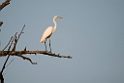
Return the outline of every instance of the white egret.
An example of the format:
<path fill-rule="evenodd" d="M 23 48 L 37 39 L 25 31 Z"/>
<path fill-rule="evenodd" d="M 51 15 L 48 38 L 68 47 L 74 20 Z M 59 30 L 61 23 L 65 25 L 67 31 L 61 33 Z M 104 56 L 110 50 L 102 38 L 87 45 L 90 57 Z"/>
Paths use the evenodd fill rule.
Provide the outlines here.
<path fill-rule="evenodd" d="M 51 51 L 51 42 L 50 38 L 52 34 L 56 31 L 57 25 L 56 20 L 57 18 L 62 19 L 62 17 L 60 16 L 54 16 L 53 20 L 54 26 L 55 27 L 50 26 L 45 30 L 40 41 L 42 44 L 44 42 L 46 52 L 47 50 L 46 41 L 49 37 L 49 43 L 50 53 Z"/>

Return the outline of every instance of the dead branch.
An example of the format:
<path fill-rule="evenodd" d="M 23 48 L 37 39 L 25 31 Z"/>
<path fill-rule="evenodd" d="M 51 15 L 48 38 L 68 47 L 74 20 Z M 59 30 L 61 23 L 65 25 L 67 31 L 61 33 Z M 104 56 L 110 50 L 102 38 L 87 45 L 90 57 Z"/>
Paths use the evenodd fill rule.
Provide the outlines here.
<path fill-rule="evenodd" d="M 13 51 L 15 51 L 16 47 L 17 44 L 22 33 L 25 33 L 23 31 L 25 27 L 25 25 L 24 25 L 19 35 L 18 36 L 17 38 L 16 34 L 17 36 L 17 32 L 15 33 L 14 38 L 14 46 L 12 50 Z"/>
<path fill-rule="evenodd" d="M 5 2 L 3 2 L 0 6 L 0 11 L 6 6 L 10 4 L 10 0 L 5 0 Z"/>
<path fill-rule="evenodd" d="M 2 72 L 0 72 L 0 79 L 1 83 L 4 83 L 4 80 Z"/>
<path fill-rule="evenodd" d="M 73 58 L 71 56 L 67 56 L 58 54 L 52 53 L 46 51 L 38 50 L 30 51 L 26 51 L 26 47 L 23 51 L 0 51 L 0 57 L 5 56 L 9 53 L 9 54 L 13 56 L 17 56 L 23 58 L 24 60 L 28 60 L 29 61 L 33 64 L 38 64 L 35 62 L 31 62 L 33 61 L 29 58 L 21 55 L 32 54 L 36 54 L 34 55 L 39 54 L 41 54 L 54 57 L 63 58 Z"/>
<path fill-rule="evenodd" d="M 4 21 L 0 21 L 0 26 L 2 26 L 3 22 Z"/>
<path fill-rule="evenodd" d="M 20 56 L 18 57 L 20 57 L 24 59 L 24 60 L 28 60 L 29 61 L 33 64 L 37 64 L 37 62 L 31 62 L 33 61 L 29 58 L 22 55 Z"/>
<path fill-rule="evenodd" d="M 13 37 L 11 37 L 8 43 L 4 48 L 2 51 L 3 51 L 7 48 L 11 41 L 12 41 Z"/>
<path fill-rule="evenodd" d="M 58 57 L 58 58 L 73 58 L 71 56 L 65 56 L 65 55 L 55 54 L 55 53 L 51 53 L 46 51 L 42 51 L 42 50 L 34 50 L 34 51 L 13 51 L 12 53 L 11 51 L 0 51 L 0 57 L 2 57 L 2 56 L 6 56 L 8 53 L 10 53 L 10 55 L 12 55 L 12 56 L 21 56 L 21 55 L 26 55 L 26 54 L 35 54 L 36 55 L 36 54 L 43 54 L 44 55 L 52 56 L 52 57 Z M 11 52 L 11 53 L 10 52 Z"/>
<path fill-rule="evenodd" d="M 7 47 L 8 47 L 8 50 L 5 55 L 8 55 L 6 60 L 1 71 L 1 74 L 5 68 L 7 62 L 12 52 L 14 52 L 18 41 L 20 37 L 23 32 L 25 25 L 24 25 L 18 37 L 19 38 L 16 38 L 17 32 L 15 33 L 14 37 L 11 37 L 9 42 L 8 43 L 2 51 L 3 53 L 4 51 Z M 14 41 L 14 45 L 11 51 L 10 50 L 12 46 L 12 45 Z M 9 48 L 8 46 L 9 45 Z"/>
<path fill-rule="evenodd" d="M 0 77 L 1 83 L 4 83 L 3 73 L 2 75 L 4 68 L 5 70 L 6 64 L 9 58 L 12 51 L 10 53 L 8 52 L 7 55 L 8 55 L 5 61 L 1 71 L 0 73 Z M 8 46 L 8 51 L 9 51 L 11 47 L 12 43 L 12 41 L 9 47 Z"/>
<path fill-rule="evenodd" d="M 0 73 L 0 77 L 1 83 L 5 83 L 4 82 L 3 73 L 2 75 L 4 68 L 5 70 L 6 64 L 10 56 L 9 53 L 5 61 L 1 71 Z M 11 52 L 10 51 L 10 53 L 11 53 Z"/>
<path fill-rule="evenodd" d="M 5 54 L 8 55 L 1 70 L 2 69 L 0 73 L 0 79 L 2 83 L 4 83 L 4 79 L 2 74 L 4 69 L 5 69 L 7 61 L 9 60 L 9 58 L 12 52 L 15 51 L 16 46 L 19 39 L 21 35 L 23 32 L 22 32 L 25 26 L 25 25 L 23 27 L 18 37 L 18 39 L 16 38 L 17 32 L 15 34 L 14 37 L 11 37 L 10 41 L 8 42 L 8 44 L 5 46 L 5 48 L 2 50 L 3 53 L 4 51 L 8 47 L 8 52 Z M 14 45 L 11 51 L 10 50 L 14 41 Z M 26 58 L 28 60 L 30 61 L 30 59 Z M 9 46 L 9 47 L 8 46 Z M 23 58 L 24 59 L 24 58 Z"/>
<path fill-rule="evenodd" d="M 6 6 L 10 4 L 10 0 L 5 0 L 0 6 L 0 11 Z M 0 26 L 2 26 L 3 22 L 4 21 L 0 21 Z M 1 32 L 1 28 L 0 30 Z"/>
<path fill-rule="evenodd" d="M 22 33 L 25 33 L 23 31 L 25 27 L 25 23 L 19 35 L 18 36 L 17 41 L 18 41 Z"/>

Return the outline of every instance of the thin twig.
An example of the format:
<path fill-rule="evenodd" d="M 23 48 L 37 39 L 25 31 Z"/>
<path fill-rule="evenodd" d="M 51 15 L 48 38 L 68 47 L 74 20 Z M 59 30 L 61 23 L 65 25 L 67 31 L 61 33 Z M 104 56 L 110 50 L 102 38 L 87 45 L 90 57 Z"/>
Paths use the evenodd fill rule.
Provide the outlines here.
<path fill-rule="evenodd" d="M 10 43 L 9 48 L 8 46 L 8 51 L 9 51 L 13 43 L 13 37 L 12 40 Z"/>
<path fill-rule="evenodd" d="M 12 41 L 13 37 L 11 37 L 8 43 L 4 48 L 2 51 L 3 51 L 7 48 L 11 41 Z"/>
<path fill-rule="evenodd" d="M 33 62 L 30 58 L 20 55 L 22 56 L 18 56 L 20 57 L 24 59 L 24 60 L 28 60 L 29 61 L 33 64 L 37 64 L 37 62 Z"/>
<path fill-rule="evenodd" d="M 13 51 L 17 50 L 16 49 L 17 44 L 22 33 L 25 33 L 23 31 L 25 26 L 26 25 L 24 25 L 21 31 L 18 36 L 17 38 L 16 34 L 17 36 L 17 32 L 15 33 L 14 38 L 14 46 L 12 50 Z"/>
<path fill-rule="evenodd" d="M 15 60 L 13 59 L 5 66 L 7 67 Z"/>
<path fill-rule="evenodd" d="M 25 33 L 23 31 L 25 27 L 25 25 L 24 25 L 19 35 L 18 36 L 17 41 L 18 41 L 22 33 Z"/>
<path fill-rule="evenodd" d="M 14 45 L 12 51 L 15 51 L 17 42 L 17 37 L 16 36 L 18 32 L 16 32 L 13 39 L 13 43 Z"/>

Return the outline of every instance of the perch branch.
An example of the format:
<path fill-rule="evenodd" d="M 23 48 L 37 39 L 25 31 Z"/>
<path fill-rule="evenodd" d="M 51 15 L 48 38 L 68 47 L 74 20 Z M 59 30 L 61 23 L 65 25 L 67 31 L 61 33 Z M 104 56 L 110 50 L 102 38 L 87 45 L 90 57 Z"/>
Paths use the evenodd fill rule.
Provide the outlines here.
<path fill-rule="evenodd" d="M 72 58 L 71 56 L 64 56 L 65 55 L 55 54 L 55 53 L 51 53 L 46 51 L 42 51 L 42 50 L 34 50 L 34 51 L 13 51 L 12 53 L 11 51 L 0 51 L 0 57 L 5 56 L 7 55 L 7 53 L 10 53 L 10 55 L 21 56 L 21 55 L 25 55 L 25 54 L 35 54 L 36 55 L 36 54 L 43 54 L 43 55 L 48 55 L 48 56 L 58 57 L 58 58 Z M 11 53 L 10 52 L 11 52 Z"/>
<path fill-rule="evenodd" d="M 13 56 L 17 56 L 23 58 L 24 60 L 28 60 L 29 61 L 33 64 L 37 64 L 37 63 L 32 61 L 30 58 L 23 56 L 21 55 L 32 54 L 36 54 L 34 55 L 38 54 L 41 54 L 54 57 L 63 58 L 73 58 L 71 56 L 67 56 L 58 54 L 52 53 L 46 51 L 38 50 L 30 51 L 26 51 L 26 49 L 25 47 L 23 51 L 0 51 L 0 57 L 5 56 L 9 53 L 9 54 Z"/>

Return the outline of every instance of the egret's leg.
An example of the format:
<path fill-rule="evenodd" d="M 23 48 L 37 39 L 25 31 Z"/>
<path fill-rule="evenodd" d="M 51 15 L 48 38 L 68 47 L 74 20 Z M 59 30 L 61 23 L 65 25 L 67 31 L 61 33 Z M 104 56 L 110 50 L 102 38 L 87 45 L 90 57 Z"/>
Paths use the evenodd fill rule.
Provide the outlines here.
<path fill-rule="evenodd" d="M 49 42 L 50 54 L 52 52 L 51 43 L 51 39 L 49 37 Z"/>
<path fill-rule="evenodd" d="M 45 48 L 46 52 L 47 51 L 47 47 L 46 42 L 44 42 Z"/>

